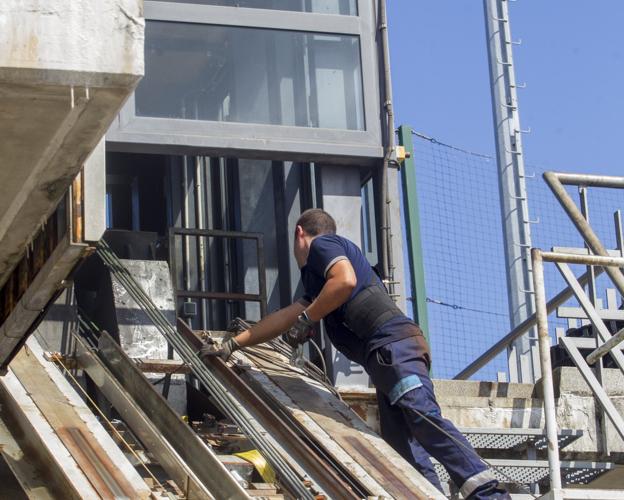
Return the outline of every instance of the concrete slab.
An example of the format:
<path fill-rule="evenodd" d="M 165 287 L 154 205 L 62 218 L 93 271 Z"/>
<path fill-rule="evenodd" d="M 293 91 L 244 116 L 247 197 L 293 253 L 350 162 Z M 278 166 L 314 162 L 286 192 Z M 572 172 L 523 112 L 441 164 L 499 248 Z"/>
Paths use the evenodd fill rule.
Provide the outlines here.
<path fill-rule="evenodd" d="M 0 284 L 4 283 L 8 274 L 23 255 L 30 239 L 38 227 L 53 210 L 143 74 L 143 47 L 144 25 L 141 0 L 104 0 L 96 2 L 85 0 L 56 0 L 43 3 L 37 0 L 4 0 L 0 5 L 0 114 L 3 118 L 0 122 L 0 158 L 3 166 L 0 173 Z"/>
<path fill-rule="evenodd" d="M 580 396 L 589 396 L 593 395 L 592 391 L 581 375 L 576 367 L 560 367 L 553 370 L 553 383 L 555 388 L 556 396 L 563 394 L 572 394 Z M 604 384 L 607 388 L 607 393 L 612 397 L 624 397 L 624 374 L 618 369 L 610 368 L 604 370 Z M 541 397 L 541 385 L 536 384 L 537 396 Z"/>

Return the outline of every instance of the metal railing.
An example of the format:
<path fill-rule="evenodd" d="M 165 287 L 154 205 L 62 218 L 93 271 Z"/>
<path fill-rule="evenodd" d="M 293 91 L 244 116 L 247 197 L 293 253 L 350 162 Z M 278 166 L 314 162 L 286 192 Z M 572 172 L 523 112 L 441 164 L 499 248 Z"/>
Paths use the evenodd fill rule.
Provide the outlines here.
<path fill-rule="evenodd" d="M 457 375 L 455 379 L 464 379 L 472 375 L 532 327 L 537 326 L 546 431 L 547 436 L 551 489 L 562 488 L 561 471 L 559 455 L 554 389 L 550 349 L 551 341 L 548 325 L 548 315 L 572 296 L 576 298 L 591 323 L 595 338 L 582 338 L 561 336 L 558 340 L 578 369 L 600 404 L 601 417 L 610 419 L 619 435 L 624 439 L 624 419 L 615 407 L 602 383 L 602 358 L 609 353 L 619 369 L 624 375 L 624 355 L 621 350 L 621 344 L 624 340 L 624 328 L 612 335 L 596 307 L 595 277 L 602 272 L 606 272 L 620 294 L 624 297 L 624 239 L 622 229 L 621 213 L 617 210 L 614 215 L 616 229 L 617 251 L 608 251 L 589 223 L 587 207 L 587 189 L 591 187 L 624 189 L 624 177 L 614 177 L 546 172 L 543 178 L 585 241 L 586 248 L 547 252 L 536 248 L 531 249 L 533 281 L 535 292 L 536 313 L 520 324 Z M 568 286 L 547 302 L 544 277 L 544 262 L 551 262 L 555 264 Z M 577 206 L 565 189 L 566 185 L 578 186 L 581 198 L 581 209 Z M 589 267 L 580 278 L 576 277 L 568 265 L 578 263 Z M 593 350 L 586 357 L 581 353 L 580 348 Z"/>
<path fill-rule="evenodd" d="M 609 398 L 608 394 L 590 367 L 590 360 L 599 361 L 600 357 L 609 352 L 624 375 L 624 354 L 615 347 L 624 340 L 624 336 L 619 332 L 617 337 L 613 337 L 589 298 L 570 269 L 569 264 L 582 264 L 605 267 L 606 271 L 614 270 L 620 272 L 617 268 L 624 268 L 624 258 L 589 255 L 578 255 L 555 252 L 544 252 L 539 249 L 532 249 L 533 275 L 539 343 L 540 364 L 541 368 L 545 419 L 548 443 L 548 452 L 551 481 L 551 489 L 561 488 L 560 466 L 554 391 L 550 353 L 551 341 L 548 328 L 548 314 L 546 307 L 543 262 L 554 262 L 593 324 L 599 338 L 593 339 L 582 339 L 598 346 L 586 359 L 582 356 L 574 339 L 567 337 L 560 337 L 559 342 L 567 351 L 618 432 L 624 440 L 624 420 Z"/>
<path fill-rule="evenodd" d="M 264 255 L 264 242 L 262 233 L 199 229 L 193 229 L 170 227 L 169 232 L 170 266 L 176 299 L 197 299 L 201 301 L 210 300 L 250 302 L 255 302 L 259 304 L 260 316 L 264 317 L 267 313 L 266 269 Z M 255 242 L 258 280 L 258 293 L 247 293 L 227 291 L 211 291 L 207 290 L 204 282 L 200 280 L 199 290 L 189 290 L 189 283 L 185 282 L 182 287 L 178 286 L 177 242 L 181 236 L 183 245 L 190 246 L 187 239 L 196 238 L 198 244 L 202 244 L 204 239 L 250 240 Z M 188 257 L 184 255 L 182 264 L 185 268 L 189 266 Z M 204 263 L 200 262 L 198 266 L 201 272 L 205 274 Z"/>
<path fill-rule="evenodd" d="M 574 185 L 586 187 L 599 187 L 624 188 L 624 177 L 618 177 L 547 172 L 542 176 L 594 254 L 608 256 L 608 252 L 583 215 L 565 189 L 563 185 Z M 462 370 L 452 377 L 457 380 L 466 380 L 477 372 L 510 346 L 517 339 L 526 333 L 537 324 L 537 314 L 534 313 L 514 328 Z M 549 314 L 575 295 L 571 287 L 567 286 L 546 303 L 546 309 Z M 588 271 L 577 279 L 580 285 L 585 286 L 603 272 L 603 268 L 597 268 Z M 616 212 L 616 234 L 620 253 L 624 258 L 624 238 L 622 234 L 620 213 Z M 611 279 L 615 275 L 620 284 L 614 281 L 620 293 L 624 295 L 624 276 L 619 270 L 609 271 Z M 615 273 L 619 273 L 619 279 Z"/>

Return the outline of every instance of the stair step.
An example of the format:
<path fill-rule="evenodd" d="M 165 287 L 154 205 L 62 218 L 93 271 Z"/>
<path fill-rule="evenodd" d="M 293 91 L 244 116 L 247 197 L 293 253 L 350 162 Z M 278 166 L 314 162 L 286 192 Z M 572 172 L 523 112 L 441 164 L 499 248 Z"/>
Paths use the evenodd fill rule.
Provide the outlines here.
<path fill-rule="evenodd" d="M 528 485 L 541 481 L 549 476 L 549 465 L 547 460 L 523 460 L 489 459 L 487 461 L 492 467 L 492 473 L 503 483 L 508 483 L 512 480 L 517 483 Z M 561 468 L 562 483 L 565 485 L 588 484 L 603 474 L 614 468 L 614 464 L 601 462 L 577 461 L 561 461 Z M 449 476 L 443 465 L 432 459 L 437 473 L 442 483 L 449 482 Z"/>
<path fill-rule="evenodd" d="M 537 428 L 497 428 L 493 429 L 481 428 L 460 428 L 459 430 L 463 433 L 471 444 L 476 449 L 487 449 L 510 450 L 522 447 L 526 445 L 534 448 L 538 451 L 547 450 L 547 439 L 545 430 Z M 561 429 L 558 435 L 558 444 L 561 449 L 583 436 L 583 430 Z"/>

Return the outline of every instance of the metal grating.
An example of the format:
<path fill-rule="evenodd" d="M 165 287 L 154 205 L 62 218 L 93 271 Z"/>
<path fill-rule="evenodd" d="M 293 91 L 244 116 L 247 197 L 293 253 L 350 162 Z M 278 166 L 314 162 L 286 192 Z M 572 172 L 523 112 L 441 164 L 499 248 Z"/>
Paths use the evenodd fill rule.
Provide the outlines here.
<path fill-rule="evenodd" d="M 460 430 L 466 437 L 470 443 L 475 449 L 508 450 L 516 449 L 525 445 L 533 447 L 538 451 L 547 450 L 547 441 L 544 430 L 540 429 L 522 428 L 508 428 L 494 429 L 472 428 L 461 428 Z M 564 429 L 559 432 L 558 439 L 559 448 L 561 449 L 578 439 L 583 435 L 583 430 L 576 430 Z"/>
<path fill-rule="evenodd" d="M 543 460 L 537 461 L 491 459 L 487 461 L 491 466 L 493 474 L 503 483 L 508 483 L 512 480 L 518 483 L 527 485 L 541 481 L 547 478 L 549 474 L 548 461 Z M 574 462 L 561 462 L 562 480 L 565 485 L 587 484 L 614 467 L 611 463 L 572 461 Z M 435 469 L 442 483 L 448 482 L 450 478 L 447 472 L 441 464 L 434 461 Z"/>

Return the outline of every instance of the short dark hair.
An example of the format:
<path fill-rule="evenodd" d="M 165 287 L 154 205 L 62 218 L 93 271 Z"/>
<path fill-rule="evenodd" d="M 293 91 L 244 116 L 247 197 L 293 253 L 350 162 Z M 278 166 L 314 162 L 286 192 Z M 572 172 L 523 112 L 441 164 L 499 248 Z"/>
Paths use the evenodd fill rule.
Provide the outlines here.
<path fill-rule="evenodd" d="M 302 227 L 305 232 L 312 236 L 315 236 L 325 234 L 336 234 L 336 223 L 332 216 L 323 210 L 321 209 L 314 208 L 303 211 L 296 224 Z"/>

